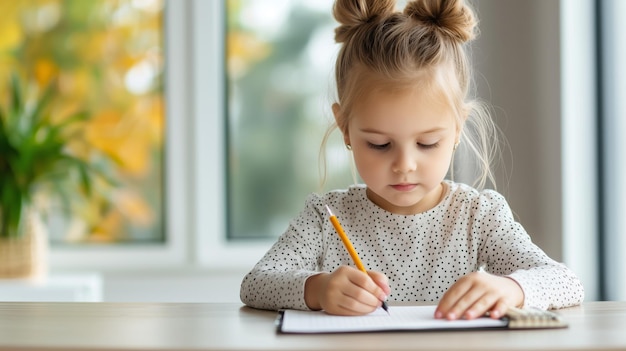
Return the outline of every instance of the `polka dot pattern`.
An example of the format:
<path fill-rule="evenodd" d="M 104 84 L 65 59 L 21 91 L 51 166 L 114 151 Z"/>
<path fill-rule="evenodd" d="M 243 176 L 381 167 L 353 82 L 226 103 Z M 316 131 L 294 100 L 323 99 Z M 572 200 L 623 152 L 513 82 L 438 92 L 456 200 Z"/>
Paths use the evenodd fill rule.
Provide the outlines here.
<path fill-rule="evenodd" d="M 342 265 L 355 266 L 328 218 L 324 205 L 328 204 L 338 218 L 367 269 L 383 272 L 389 279 L 391 290 L 389 301 L 421 302 L 437 302 L 449 287 L 461 277 L 477 269 L 479 265 L 486 264 L 489 273 L 511 277 L 522 287 L 525 295 L 524 307 L 559 308 L 580 304 L 584 297 L 583 286 L 577 277 L 565 266 L 549 258 L 532 240 L 519 223 L 515 221 L 506 200 L 498 193 L 492 190 L 478 191 L 464 184 L 446 181 L 448 191 L 442 202 L 429 211 L 414 215 L 396 215 L 379 208 L 367 198 L 365 186 L 356 185 L 344 190 L 332 191 L 322 195 L 312 194 L 306 200 L 304 210 L 291 221 L 287 230 L 244 278 L 241 285 L 240 298 L 246 304 L 256 308 L 276 310 L 283 308 L 308 309 L 304 301 L 304 285 L 307 278 L 320 272 L 330 272 Z"/>

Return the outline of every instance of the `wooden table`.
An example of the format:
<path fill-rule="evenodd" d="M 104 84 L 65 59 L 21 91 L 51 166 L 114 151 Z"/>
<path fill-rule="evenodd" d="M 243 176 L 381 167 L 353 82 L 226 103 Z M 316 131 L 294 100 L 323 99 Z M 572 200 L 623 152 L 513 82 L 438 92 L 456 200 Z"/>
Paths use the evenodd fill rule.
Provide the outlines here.
<path fill-rule="evenodd" d="M 568 329 L 527 330 L 493 330 L 421 332 L 399 332 L 313 335 L 285 335 L 276 333 L 275 324 L 276 312 L 255 310 L 238 304 L 156 303 L 62 303 L 0 302 L 0 350 L 155 350 L 397 350 L 626 350 L 626 302 L 588 302 L 581 306 L 558 311 L 570 325 Z"/>

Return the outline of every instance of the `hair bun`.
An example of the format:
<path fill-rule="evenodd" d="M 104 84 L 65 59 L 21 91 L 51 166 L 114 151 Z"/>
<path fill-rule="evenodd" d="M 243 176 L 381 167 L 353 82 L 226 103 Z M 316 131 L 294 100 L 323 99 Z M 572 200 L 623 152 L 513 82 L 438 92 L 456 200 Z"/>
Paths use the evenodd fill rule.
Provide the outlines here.
<path fill-rule="evenodd" d="M 475 29 L 477 25 L 477 21 L 471 8 L 462 0 L 415 0 L 408 2 L 404 10 L 404 14 L 423 24 L 423 25 L 428 26 L 458 42 L 466 42 L 476 38 Z"/>
<path fill-rule="evenodd" d="M 340 25 L 335 29 L 335 38 L 336 42 L 341 43 L 346 42 L 357 29 L 363 25 L 372 22 L 374 19 L 394 12 L 396 0 L 336 0 L 333 10 L 333 15 Z"/>

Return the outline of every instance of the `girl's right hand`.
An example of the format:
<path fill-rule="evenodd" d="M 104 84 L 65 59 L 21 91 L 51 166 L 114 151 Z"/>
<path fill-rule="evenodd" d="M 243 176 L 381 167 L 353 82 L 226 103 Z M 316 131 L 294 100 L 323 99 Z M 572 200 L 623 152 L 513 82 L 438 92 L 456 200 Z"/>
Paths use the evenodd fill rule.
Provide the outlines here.
<path fill-rule="evenodd" d="M 366 274 L 355 268 L 348 266 L 341 266 L 331 273 L 322 273 L 309 277 L 305 284 L 305 301 L 308 307 L 314 310 L 321 309 L 330 314 L 341 315 L 363 315 L 373 311 L 385 301 L 390 292 L 387 276 L 379 272 L 370 271 Z"/>

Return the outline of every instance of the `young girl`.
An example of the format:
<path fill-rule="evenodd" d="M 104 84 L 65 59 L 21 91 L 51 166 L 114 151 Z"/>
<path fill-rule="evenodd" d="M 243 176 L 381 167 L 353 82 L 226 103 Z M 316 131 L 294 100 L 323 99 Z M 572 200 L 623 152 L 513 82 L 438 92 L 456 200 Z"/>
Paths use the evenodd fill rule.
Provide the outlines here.
<path fill-rule="evenodd" d="M 348 149 L 352 151 L 357 170 L 365 184 L 307 197 L 303 211 L 292 220 L 287 230 L 244 279 L 241 286 L 241 300 L 249 306 L 265 309 L 322 309 L 331 314 L 358 315 L 372 312 L 384 301 L 438 302 L 434 318 L 471 319 L 487 314 L 499 319 L 509 306 L 547 308 L 559 308 L 580 304 L 583 299 L 583 288 L 577 277 L 563 265 L 554 261 L 535 245 L 520 224 L 515 221 L 505 199 L 493 190 L 478 191 L 471 187 L 445 179 L 457 147 L 461 143 L 471 151 L 475 151 L 480 163 L 486 165 L 480 187 L 490 175 L 488 165 L 491 136 L 484 133 L 494 130 L 492 122 L 476 102 L 468 99 L 471 72 L 463 45 L 474 37 L 476 22 L 473 12 L 462 0 L 410 0 L 403 12 L 395 12 L 395 0 L 336 0 L 333 14 L 341 25 L 336 30 L 336 41 L 342 44 L 336 64 L 337 101 L 332 107 L 336 122 Z M 369 271 L 365 274 L 356 268 L 330 221 L 325 205 L 331 207 Z M 469 123 L 479 135 L 473 138 L 466 130 Z M 478 269 L 485 264 L 488 273 Z"/>

